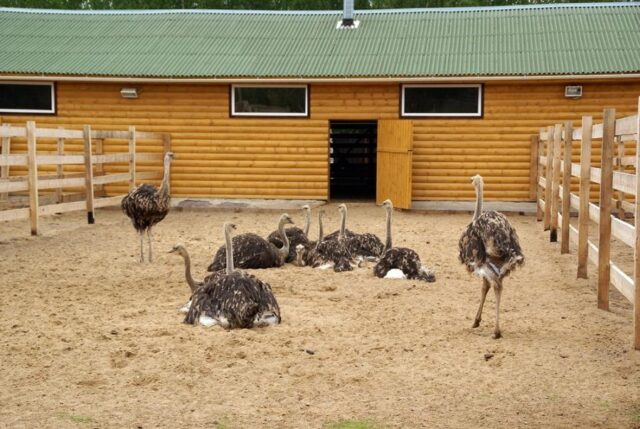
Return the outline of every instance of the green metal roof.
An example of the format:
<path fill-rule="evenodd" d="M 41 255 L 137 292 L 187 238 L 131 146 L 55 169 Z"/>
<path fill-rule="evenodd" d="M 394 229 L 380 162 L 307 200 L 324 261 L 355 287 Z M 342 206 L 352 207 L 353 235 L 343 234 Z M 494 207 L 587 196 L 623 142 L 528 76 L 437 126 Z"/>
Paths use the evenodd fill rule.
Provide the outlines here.
<path fill-rule="evenodd" d="M 356 11 L 355 18 L 360 21 L 358 29 L 335 29 L 342 12 L 278 12 L 196 10 L 180 11 L 64 11 L 0 8 L 0 73 L 101 76 L 237 78 L 376 77 L 500 76 L 627 73 L 640 72 L 640 2 L 511 7 Z"/>

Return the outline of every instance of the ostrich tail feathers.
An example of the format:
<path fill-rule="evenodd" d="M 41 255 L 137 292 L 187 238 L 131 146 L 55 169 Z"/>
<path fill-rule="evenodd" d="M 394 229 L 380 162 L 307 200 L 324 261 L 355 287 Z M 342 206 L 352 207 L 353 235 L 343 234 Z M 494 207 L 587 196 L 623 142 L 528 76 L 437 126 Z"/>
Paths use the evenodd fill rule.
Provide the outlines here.
<path fill-rule="evenodd" d="M 419 280 L 431 283 L 436 281 L 436 278 L 435 273 L 433 270 L 422 267 L 415 277 L 416 280 Z"/>

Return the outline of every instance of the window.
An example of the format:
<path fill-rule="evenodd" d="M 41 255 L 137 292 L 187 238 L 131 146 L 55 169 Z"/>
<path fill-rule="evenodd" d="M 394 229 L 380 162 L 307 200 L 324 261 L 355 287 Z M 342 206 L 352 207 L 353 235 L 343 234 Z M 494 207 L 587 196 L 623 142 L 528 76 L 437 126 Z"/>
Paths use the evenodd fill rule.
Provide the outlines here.
<path fill-rule="evenodd" d="M 54 88 L 54 83 L 6 82 L 0 82 L 0 112 L 7 113 L 55 113 Z"/>
<path fill-rule="evenodd" d="M 232 116 L 308 116 L 308 89 L 306 85 L 275 86 L 259 85 L 233 85 L 231 92 L 231 112 Z"/>
<path fill-rule="evenodd" d="M 482 117 L 482 85 L 478 84 L 471 84 L 469 85 L 404 85 L 402 88 L 402 116 L 447 117 Z"/>

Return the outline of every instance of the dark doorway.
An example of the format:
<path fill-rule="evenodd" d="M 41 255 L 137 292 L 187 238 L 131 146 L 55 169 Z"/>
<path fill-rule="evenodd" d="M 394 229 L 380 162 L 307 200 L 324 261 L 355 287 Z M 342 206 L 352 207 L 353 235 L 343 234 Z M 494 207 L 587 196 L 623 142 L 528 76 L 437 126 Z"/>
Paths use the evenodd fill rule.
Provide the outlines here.
<path fill-rule="evenodd" d="M 330 198 L 360 198 L 365 199 L 376 198 L 376 158 L 377 136 L 377 121 L 330 121 Z"/>

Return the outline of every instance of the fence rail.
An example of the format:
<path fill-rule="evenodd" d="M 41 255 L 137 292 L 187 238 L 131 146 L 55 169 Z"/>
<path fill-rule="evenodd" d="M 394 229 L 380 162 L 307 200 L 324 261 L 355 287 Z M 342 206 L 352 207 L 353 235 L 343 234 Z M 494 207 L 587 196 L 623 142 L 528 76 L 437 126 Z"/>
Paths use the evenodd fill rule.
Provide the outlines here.
<path fill-rule="evenodd" d="M 24 128 L 7 124 L 0 126 L 0 136 L 2 143 L 2 151 L 0 155 L 0 198 L 7 199 L 10 192 L 28 192 L 30 207 L 4 210 L 0 211 L 0 221 L 30 219 L 31 235 L 39 234 L 39 216 L 86 209 L 88 223 L 94 223 L 94 209 L 119 204 L 124 195 L 96 198 L 95 188 L 114 183 L 127 182 L 130 190 L 134 188 L 138 180 L 159 179 L 162 173 L 157 171 L 136 172 L 136 162 L 147 162 L 162 161 L 163 153 L 136 153 L 136 140 L 161 140 L 163 152 L 171 151 L 171 139 L 169 134 L 161 133 L 141 132 L 132 127 L 125 131 L 114 131 L 92 130 L 89 125 L 85 125 L 82 130 L 75 130 L 44 128 L 37 128 L 35 122 L 29 121 Z M 105 139 L 120 139 L 128 141 L 128 151 L 120 153 L 95 153 L 98 145 L 101 152 Z M 37 143 L 38 139 L 57 139 L 57 153 L 37 153 Z M 84 200 L 79 201 L 64 202 L 62 196 L 63 188 L 83 188 Z M 83 154 L 64 154 L 65 140 L 82 140 L 83 146 Z M 26 138 L 27 154 L 11 154 L 11 138 Z M 128 172 L 105 174 L 104 164 L 128 162 Z M 57 203 L 40 206 L 40 192 L 44 190 L 55 190 Z M 56 167 L 56 175 L 38 175 L 39 165 L 52 165 Z M 27 169 L 27 176 L 10 176 L 10 167 L 22 167 Z M 83 166 L 83 173 L 64 173 L 64 165 L 74 165 Z M 93 139 L 98 142 L 94 147 Z"/>
<path fill-rule="evenodd" d="M 640 187 L 640 172 L 637 168 L 640 164 L 640 99 L 638 100 L 638 114 L 618 119 L 614 109 L 604 109 L 603 124 L 593 124 L 592 116 L 584 116 L 580 127 L 574 129 L 570 121 L 541 129 L 539 134 L 531 137 L 532 161 L 532 192 L 537 202 L 537 220 L 543 222 L 544 229 L 550 231 L 550 241 L 557 241 L 559 232 L 561 253 L 569 253 L 571 241 L 577 248 L 578 263 L 577 278 L 588 278 L 588 262 L 592 262 L 598 269 L 598 308 L 609 310 L 609 289 L 611 284 L 634 305 L 634 347 L 640 351 L 640 295 L 636 286 L 640 281 L 640 234 L 636 233 L 640 227 Z M 633 273 L 628 274 L 611 260 L 611 241 L 612 237 L 633 249 L 634 258 Z M 600 167 L 592 166 L 592 140 L 601 140 Z M 598 225 L 598 245 L 589 239 L 589 220 Z M 572 163 L 573 141 L 580 141 L 580 163 Z M 591 202 L 591 183 L 599 184 L 598 206 Z M 625 142 L 635 141 L 635 155 L 625 154 Z M 578 229 L 570 224 L 571 210 L 578 212 Z M 572 178 L 579 180 L 579 195 L 571 192 Z M 627 214 L 634 214 L 633 224 L 626 222 Z M 632 174 L 626 170 L 635 170 Z"/>

